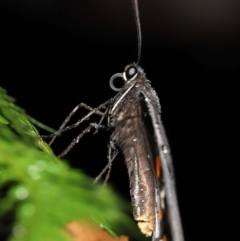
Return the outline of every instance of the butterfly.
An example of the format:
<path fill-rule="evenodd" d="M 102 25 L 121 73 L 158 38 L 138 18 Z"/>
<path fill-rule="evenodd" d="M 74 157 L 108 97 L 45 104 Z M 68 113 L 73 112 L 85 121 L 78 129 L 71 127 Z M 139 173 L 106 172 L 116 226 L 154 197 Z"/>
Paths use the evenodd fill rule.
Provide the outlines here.
<path fill-rule="evenodd" d="M 138 4 L 137 0 L 132 0 L 138 36 L 138 62 L 130 64 L 125 67 L 123 73 L 118 73 L 113 75 L 110 80 L 110 85 L 112 89 L 119 92 L 114 97 L 102 104 L 96 108 L 91 108 L 85 104 L 81 103 L 74 109 L 63 123 L 57 133 L 53 135 L 52 143 L 57 135 L 56 134 L 75 128 L 94 114 L 101 116 L 99 123 L 92 123 L 79 135 L 72 142 L 68 147 L 59 157 L 65 156 L 80 139 L 87 133 L 93 129 L 97 130 L 106 126 L 102 125 L 104 119 L 107 118 L 107 126 L 111 133 L 109 144 L 108 157 L 108 163 L 95 180 L 96 183 L 108 169 L 105 182 L 109 179 L 112 164 L 120 149 L 124 156 L 128 172 L 130 185 L 130 193 L 133 210 L 133 215 L 142 233 L 148 236 L 152 236 L 152 241 L 184 241 L 181 221 L 178 206 L 175 188 L 174 173 L 170 150 L 163 125 L 160 116 L 160 105 L 158 96 L 139 64 L 141 53 L 141 31 Z M 80 107 L 86 108 L 90 112 L 72 126 L 65 127 L 70 118 Z M 123 78 L 124 84 L 121 88 L 117 88 L 114 83 L 115 78 Z"/>
<path fill-rule="evenodd" d="M 170 153 L 170 149 L 160 117 L 160 105 L 158 97 L 156 93 L 152 87 L 143 70 L 138 64 L 134 63 L 125 67 L 124 72 L 116 74 L 109 81 L 111 86 L 115 77 L 122 77 L 125 83 L 113 100 L 110 106 L 108 114 L 109 120 L 108 126 L 114 128 L 110 138 L 112 144 L 122 150 L 128 171 L 130 184 L 130 194 L 132 202 L 134 219 L 136 220 L 141 231 L 147 236 L 151 236 L 154 241 L 164 240 L 184 241 L 183 235 L 175 190 L 173 166 Z"/>

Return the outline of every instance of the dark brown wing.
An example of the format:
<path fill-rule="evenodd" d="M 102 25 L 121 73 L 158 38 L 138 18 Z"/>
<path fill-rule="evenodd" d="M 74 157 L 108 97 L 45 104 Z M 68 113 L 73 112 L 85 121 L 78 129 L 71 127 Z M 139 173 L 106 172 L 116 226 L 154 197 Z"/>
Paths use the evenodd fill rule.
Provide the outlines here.
<path fill-rule="evenodd" d="M 153 154 L 149 140 L 144 120 L 142 107 L 139 100 L 138 89 L 136 88 L 129 88 L 119 95 L 122 96 L 116 100 L 112 109 L 112 125 L 114 126 L 114 130 L 110 138 L 119 146 L 123 153 L 125 158 L 125 162 L 128 170 L 130 185 L 130 194 L 132 201 L 134 219 L 138 222 L 138 225 L 142 232 L 147 236 L 151 236 L 155 227 L 156 214 L 160 207 L 155 207 L 159 200 L 156 201 L 156 187 L 158 184 L 155 174 L 153 162 Z M 128 95 L 124 94 L 129 90 Z"/>

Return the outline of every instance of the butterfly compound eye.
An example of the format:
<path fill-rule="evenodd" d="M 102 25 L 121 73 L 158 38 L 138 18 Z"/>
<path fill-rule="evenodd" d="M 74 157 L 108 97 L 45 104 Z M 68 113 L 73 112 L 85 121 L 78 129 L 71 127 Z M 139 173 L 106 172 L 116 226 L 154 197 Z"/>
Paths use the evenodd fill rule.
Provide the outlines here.
<path fill-rule="evenodd" d="M 115 91 L 120 91 L 122 87 L 120 88 L 117 87 L 115 83 L 114 84 L 115 79 L 120 78 L 124 80 L 125 82 L 133 79 L 137 76 L 138 72 L 138 70 L 136 66 L 134 65 L 130 65 L 126 67 L 124 72 L 122 73 L 118 73 L 113 75 L 110 80 L 110 87 Z"/>
<path fill-rule="evenodd" d="M 137 68 L 133 65 L 132 65 L 128 67 L 127 68 L 124 73 L 124 78 L 125 76 L 126 80 L 130 80 L 135 78 L 136 77 L 138 73 Z"/>

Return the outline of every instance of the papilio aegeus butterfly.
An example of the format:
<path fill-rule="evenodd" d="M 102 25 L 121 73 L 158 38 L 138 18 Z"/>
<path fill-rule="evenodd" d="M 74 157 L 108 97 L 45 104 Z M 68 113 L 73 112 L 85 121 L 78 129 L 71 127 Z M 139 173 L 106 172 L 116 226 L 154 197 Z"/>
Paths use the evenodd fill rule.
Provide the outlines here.
<path fill-rule="evenodd" d="M 57 134 L 76 127 L 89 118 L 92 114 L 97 114 L 102 117 L 99 123 L 91 123 L 69 146 L 60 156 L 64 156 L 84 135 L 92 129 L 98 129 L 102 127 L 102 122 L 106 116 L 108 119 L 108 127 L 112 130 L 109 147 L 108 164 L 96 179 L 97 182 L 104 172 L 109 170 L 105 181 L 108 179 L 112 163 L 118 153 L 118 148 L 122 150 L 128 171 L 130 183 L 130 193 L 132 201 L 134 219 L 136 220 L 141 231 L 147 236 L 152 236 L 152 241 L 184 241 L 175 188 L 173 167 L 168 143 L 160 116 L 160 106 L 159 99 L 156 93 L 153 89 L 143 70 L 138 64 L 140 60 L 141 52 L 141 31 L 137 0 L 132 0 L 138 35 L 138 61 L 125 67 L 124 72 L 113 75 L 109 82 L 112 89 L 119 92 L 113 98 L 107 101 L 96 108 L 92 108 L 82 103 L 75 107 L 63 123 L 58 132 L 53 135 L 52 143 Z M 72 126 L 65 127 L 70 118 L 80 107 L 88 109 L 89 113 Z M 116 88 L 113 82 L 116 77 L 121 77 L 125 82 L 122 88 Z"/>

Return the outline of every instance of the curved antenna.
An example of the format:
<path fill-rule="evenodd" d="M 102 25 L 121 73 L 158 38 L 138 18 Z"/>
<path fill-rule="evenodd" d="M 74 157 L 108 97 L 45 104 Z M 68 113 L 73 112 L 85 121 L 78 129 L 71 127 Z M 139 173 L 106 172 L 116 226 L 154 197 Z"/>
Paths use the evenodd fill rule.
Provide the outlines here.
<path fill-rule="evenodd" d="M 132 5 L 134 13 L 135 21 L 137 30 L 138 46 L 138 56 L 137 65 L 140 62 L 141 54 L 142 38 L 141 29 L 139 13 L 138 4 L 138 0 L 132 0 Z"/>

